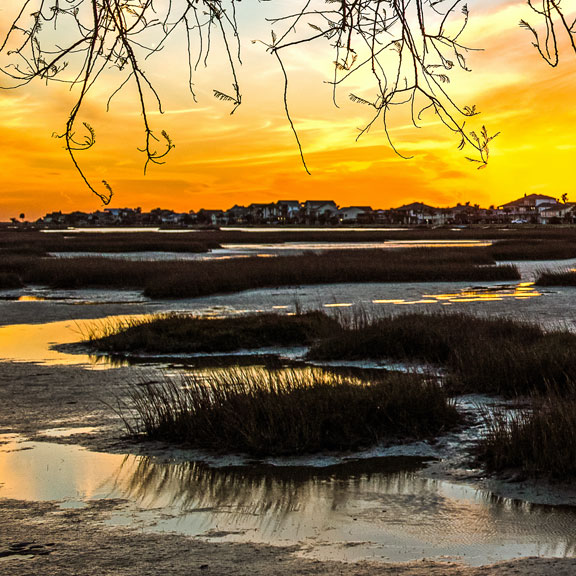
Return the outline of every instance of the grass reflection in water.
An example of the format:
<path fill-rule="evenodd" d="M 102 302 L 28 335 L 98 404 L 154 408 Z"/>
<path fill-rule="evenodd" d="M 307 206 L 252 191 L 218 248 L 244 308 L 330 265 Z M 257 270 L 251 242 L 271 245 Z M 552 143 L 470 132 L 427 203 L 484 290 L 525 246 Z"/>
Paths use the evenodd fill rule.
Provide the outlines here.
<path fill-rule="evenodd" d="M 417 473 L 424 463 L 416 458 L 377 458 L 349 461 L 339 465 L 322 467 L 263 466 L 212 468 L 197 462 L 179 462 L 159 463 L 150 457 L 137 460 L 127 460 L 124 468 L 118 471 L 116 483 L 126 497 L 147 508 L 171 509 L 177 518 L 167 526 L 213 537 L 247 534 L 249 538 L 270 541 L 304 540 L 320 536 L 323 542 L 347 541 L 358 543 L 369 538 L 372 556 L 375 545 L 381 547 L 378 553 L 390 558 L 419 557 L 425 548 L 428 554 L 462 554 L 479 563 L 486 558 L 509 558 L 519 554 L 563 556 L 576 553 L 576 543 L 571 530 L 575 517 L 572 509 L 536 505 L 501 497 L 469 487 L 424 478 Z"/>
<path fill-rule="evenodd" d="M 149 506 L 170 505 L 185 510 L 223 510 L 237 515 L 273 513 L 279 524 L 290 512 L 298 511 L 311 516 L 322 505 L 331 508 L 342 508 L 348 499 L 353 500 L 363 492 L 384 494 L 391 493 L 409 493 L 422 488 L 428 481 L 414 477 L 413 472 L 423 467 L 425 462 L 420 458 L 397 457 L 354 460 L 341 464 L 322 467 L 278 466 L 259 465 L 247 467 L 230 467 L 214 468 L 200 462 L 159 463 L 152 458 L 143 457 L 136 462 L 130 459 L 125 461 L 128 468 L 124 467 L 118 471 L 117 482 L 126 496 Z"/>

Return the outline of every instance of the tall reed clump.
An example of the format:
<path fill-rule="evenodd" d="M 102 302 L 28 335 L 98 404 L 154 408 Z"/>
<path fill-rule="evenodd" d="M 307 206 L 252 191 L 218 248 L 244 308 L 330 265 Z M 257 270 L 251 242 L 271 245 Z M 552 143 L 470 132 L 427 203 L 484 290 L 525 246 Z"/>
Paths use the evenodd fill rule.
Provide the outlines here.
<path fill-rule="evenodd" d="M 312 346 L 307 357 L 314 360 L 386 358 L 393 360 L 425 361 L 442 365 L 448 370 L 447 383 L 459 391 L 494 393 L 510 396 L 528 394 L 543 390 L 547 382 L 554 383 L 560 390 L 576 378 L 576 335 L 566 332 L 547 332 L 538 326 L 503 318 L 483 318 L 465 314 L 435 314 L 415 313 L 380 319 L 361 329 L 345 330 Z"/>
<path fill-rule="evenodd" d="M 187 444 L 192 447 L 230 452 L 241 452 L 257 456 L 302 454 L 328 450 L 345 450 L 368 446 L 388 439 L 429 437 L 455 426 L 460 420 L 458 412 L 437 383 L 414 375 L 391 375 L 369 383 L 350 377 L 342 377 L 316 369 L 270 371 L 263 369 L 238 369 L 203 374 L 190 374 L 178 379 L 167 378 L 163 383 L 134 386 L 130 393 L 130 402 L 136 422 L 129 427 L 131 432 L 143 435 L 147 438 Z"/>
<path fill-rule="evenodd" d="M 540 271 L 536 277 L 535 284 L 539 286 L 576 286 L 576 270 L 568 269 L 558 271 L 544 270 Z"/>
<path fill-rule="evenodd" d="M 485 465 L 488 470 L 498 472 L 509 470 L 517 470 L 528 476 L 550 477 L 556 479 L 576 478 L 576 394 L 567 399 L 564 393 L 561 397 L 552 389 L 547 397 L 536 399 L 532 408 L 512 414 L 503 410 L 488 418 L 488 430 L 486 436 L 479 441 L 476 450 L 477 459 Z M 573 384 L 573 394 L 576 389 Z"/>
<path fill-rule="evenodd" d="M 572 232 L 570 236 L 554 238 L 555 237 L 549 237 L 545 239 L 517 239 L 505 240 L 496 242 L 486 250 L 496 261 L 541 260 L 556 260 L 576 258 L 576 240 L 575 236 Z"/>
<path fill-rule="evenodd" d="M 115 353 L 137 352 L 142 353 L 171 353 L 226 352 L 239 349 L 250 349 L 271 346 L 306 346 L 320 338 L 324 338 L 340 331 L 340 325 L 337 320 L 319 311 L 291 315 L 269 314 L 254 314 L 225 318 L 207 318 L 178 314 L 159 315 L 128 322 L 123 320 L 96 326 L 85 338 L 97 350 Z"/>

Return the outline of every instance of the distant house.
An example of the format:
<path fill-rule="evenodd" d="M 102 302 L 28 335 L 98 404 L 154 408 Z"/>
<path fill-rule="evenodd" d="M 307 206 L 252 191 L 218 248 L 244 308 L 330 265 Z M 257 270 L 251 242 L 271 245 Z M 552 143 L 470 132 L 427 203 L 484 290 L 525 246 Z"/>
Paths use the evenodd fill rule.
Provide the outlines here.
<path fill-rule="evenodd" d="M 151 210 L 147 218 L 145 219 L 148 224 L 156 225 L 158 226 L 167 225 L 178 224 L 180 219 L 181 219 L 182 215 L 176 214 L 174 211 L 166 209 L 156 208 Z"/>
<path fill-rule="evenodd" d="M 395 220 L 399 223 L 403 224 L 422 225 L 437 225 L 444 224 L 446 220 L 446 215 L 444 210 L 427 205 L 421 202 L 414 202 L 391 210 L 395 216 Z"/>
<path fill-rule="evenodd" d="M 76 211 L 67 215 L 67 220 L 66 225 L 74 227 L 80 227 L 89 226 L 91 223 L 90 214 L 78 211 Z"/>
<path fill-rule="evenodd" d="M 100 221 L 105 222 L 105 225 L 117 225 L 130 226 L 142 224 L 142 217 L 141 208 L 105 208 L 99 215 L 98 220 L 100 225 Z"/>
<path fill-rule="evenodd" d="M 570 202 L 564 203 L 557 203 L 551 206 L 547 206 L 540 211 L 538 219 L 540 224 L 569 223 L 574 223 L 576 220 L 576 203 Z"/>
<path fill-rule="evenodd" d="M 47 226 L 52 227 L 59 227 L 65 225 L 65 215 L 60 211 L 46 214 L 42 219 L 42 223 Z"/>
<path fill-rule="evenodd" d="M 302 212 L 306 222 L 310 223 L 323 222 L 327 222 L 336 217 L 337 216 L 338 208 L 337 204 L 333 201 L 329 200 L 319 200 L 314 201 L 305 201 L 302 205 Z"/>
<path fill-rule="evenodd" d="M 393 214 L 391 210 L 377 209 L 372 212 L 371 216 L 373 223 L 378 224 L 390 224 L 394 223 Z"/>
<path fill-rule="evenodd" d="M 285 224 L 286 223 L 293 223 L 297 221 L 299 217 L 301 208 L 300 202 L 295 200 L 281 200 L 276 203 L 276 217 L 279 223 Z"/>
<path fill-rule="evenodd" d="M 198 224 L 210 225 L 211 226 L 219 226 L 226 223 L 225 213 L 221 210 L 212 210 L 200 209 L 197 214 L 197 220 Z"/>
<path fill-rule="evenodd" d="M 363 216 L 366 220 L 368 215 L 372 214 L 373 210 L 370 206 L 351 206 L 347 207 L 339 208 L 337 215 L 340 222 L 344 223 L 348 223 L 357 222 L 363 218 Z"/>
<path fill-rule="evenodd" d="M 459 203 L 453 207 L 447 208 L 444 211 L 447 222 L 451 224 L 465 224 L 469 223 L 470 217 L 472 210 L 470 203 L 464 204 Z"/>
<path fill-rule="evenodd" d="M 550 196 L 538 194 L 525 195 L 521 198 L 498 206 L 508 217 L 510 221 L 527 222 L 537 222 L 540 212 L 550 208 L 557 204 L 557 200 Z"/>
<path fill-rule="evenodd" d="M 491 209 L 482 208 L 477 204 L 472 205 L 468 202 L 464 204 L 459 203 L 453 207 L 444 209 L 443 211 L 445 215 L 445 223 L 450 224 L 472 224 L 498 222 L 499 220 L 499 212 L 492 207 Z"/>
<path fill-rule="evenodd" d="M 228 224 L 246 224 L 248 221 L 248 216 L 250 211 L 246 206 L 235 205 L 224 213 Z"/>
<path fill-rule="evenodd" d="M 248 211 L 248 216 L 249 222 L 254 223 L 269 223 L 270 221 L 275 219 L 276 212 L 276 208 L 275 204 L 271 203 L 252 203 L 247 207 Z"/>

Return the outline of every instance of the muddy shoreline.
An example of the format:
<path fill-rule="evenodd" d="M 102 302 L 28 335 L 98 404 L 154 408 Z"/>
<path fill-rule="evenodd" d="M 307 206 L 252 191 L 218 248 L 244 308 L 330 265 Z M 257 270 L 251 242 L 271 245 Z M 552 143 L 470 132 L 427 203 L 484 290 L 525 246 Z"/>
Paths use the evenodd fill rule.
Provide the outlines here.
<path fill-rule="evenodd" d="M 16 576 L 39 573 L 49 576 L 107 573 L 124 576 L 168 572 L 172 574 L 280 574 L 290 576 L 298 574 L 339 574 L 347 576 L 402 574 L 406 576 L 477 576 L 481 574 L 534 576 L 551 574 L 562 576 L 576 573 L 576 559 L 525 558 L 482 567 L 472 567 L 451 562 L 431 562 L 426 560 L 401 564 L 377 562 L 337 562 L 312 560 L 300 557 L 300 546 L 281 547 L 257 543 L 232 543 L 212 537 L 193 537 L 174 534 L 142 532 L 141 526 L 112 526 L 106 523 L 112 512 L 126 506 L 123 500 L 90 501 L 83 509 L 66 509 L 53 502 L 22 501 L 0 498 L 0 570 Z M 121 418 L 113 409 L 127 379 L 154 377 L 151 367 L 125 367 L 96 370 L 75 366 L 53 366 L 28 363 L 0 362 L 0 433 L 15 433 L 28 438 L 81 445 L 91 450 L 126 454 L 165 453 L 162 445 L 142 446 L 125 437 Z M 529 500 L 546 497 L 549 501 L 574 505 L 576 501 L 569 490 L 552 495 L 549 488 L 519 483 L 506 483 L 464 476 L 461 481 L 492 489 L 501 495 Z M 84 307 L 62 306 L 44 321 L 83 316 L 82 311 L 92 317 L 117 312 L 117 308 L 104 306 L 88 310 Z M 95 432 L 56 439 L 41 436 L 47 428 L 95 427 Z M 19 303 L 9 323 L 29 323 L 38 317 L 33 306 L 23 306 Z M 444 478 L 453 473 L 438 463 L 425 472 L 429 477 Z"/>
<path fill-rule="evenodd" d="M 298 558 L 295 547 L 284 548 L 253 544 L 233 544 L 169 534 L 157 535 L 144 534 L 135 529 L 118 527 L 110 528 L 102 524 L 112 509 L 123 506 L 122 502 L 97 503 L 81 510 L 62 510 L 50 503 L 30 503 L 0 499 L 0 553 L 10 549 L 10 544 L 25 544 L 24 553 L 34 547 L 39 553 L 10 555 L 0 558 L 0 571 L 17 576 L 40 574 L 47 576 L 88 576 L 96 573 L 126 576 L 150 576 L 165 573 L 174 575 L 211 574 L 238 576 L 277 574 L 283 576 L 307 575 L 376 576 L 483 576 L 487 574 L 495 576 L 544 576 L 548 575 L 567 576 L 573 574 L 576 566 L 574 559 L 552 559 L 528 558 L 477 568 L 471 568 L 452 563 L 434 563 L 426 560 L 404 564 L 391 564 L 323 562 Z"/>

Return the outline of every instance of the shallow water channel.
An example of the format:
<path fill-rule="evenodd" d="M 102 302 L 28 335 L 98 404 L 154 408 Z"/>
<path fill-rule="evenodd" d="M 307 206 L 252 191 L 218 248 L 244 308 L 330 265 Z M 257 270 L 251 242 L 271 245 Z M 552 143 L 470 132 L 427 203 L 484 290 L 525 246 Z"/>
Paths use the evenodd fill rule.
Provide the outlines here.
<path fill-rule="evenodd" d="M 93 500 L 121 499 L 107 522 L 112 525 L 130 525 L 146 531 L 170 531 L 209 538 L 301 546 L 303 556 L 348 560 L 369 559 L 403 561 L 425 558 L 460 560 L 473 566 L 524 556 L 573 556 L 576 552 L 576 507 L 536 505 L 520 500 L 496 497 L 473 482 L 455 482 L 429 477 L 424 459 L 459 451 L 479 431 L 473 430 L 440 441 L 438 447 L 421 443 L 411 449 L 378 449 L 359 455 L 273 461 L 245 466 L 241 459 L 202 458 L 196 453 L 173 452 L 160 457 L 95 453 L 74 445 L 57 443 L 60 438 L 74 433 L 98 433 L 93 429 L 41 431 L 49 441 L 35 441 L 9 434 L 0 435 L 0 498 L 58 502 L 60 507 L 83 507 Z M 531 275 L 542 263 L 523 263 L 523 282 L 474 286 L 463 283 L 419 284 L 350 284 L 259 290 L 184 301 L 150 301 L 134 292 L 102 291 L 53 291 L 39 286 L 0 294 L 0 315 L 14 319 L 0 327 L 0 361 L 25 362 L 53 365 L 112 366 L 87 354 L 55 349 L 54 345 L 77 342 L 96 319 L 118 314 L 124 317 L 157 312 L 183 311 L 209 315 L 229 315 L 259 311 L 293 312 L 297 307 L 396 313 L 412 310 L 447 310 L 521 317 L 550 327 L 562 324 L 573 330 L 576 325 L 576 290 L 567 288 L 540 290 L 531 284 Z"/>
<path fill-rule="evenodd" d="M 428 240 L 424 241 L 414 240 L 401 241 L 357 242 L 293 242 L 289 241 L 281 243 L 222 244 L 222 248 L 214 249 L 204 253 L 169 252 L 151 251 L 124 253 L 99 253 L 98 256 L 113 259 L 122 259 L 152 261 L 173 260 L 193 260 L 197 261 L 234 259 L 238 258 L 257 257 L 291 256 L 312 253 L 329 252 L 333 250 L 351 250 L 370 249 L 393 250 L 411 248 L 451 248 L 482 247 L 491 245 L 492 241 L 464 240 Z M 93 257 L 94 252 L 58 252 L 51 255 L 62 258 Z"/>
<path fill-rule="evenodd" d="M 443 560 L 459 560 L 476 565 L 523 556 L 572 556 L 576 548 L 576 538 L 573 531 L 576 509 L 534 505 L 515 500 L 498 498 L 469 486 L 425 478 L 417 472 L 423 464 L 416 459 L 396 458 L 349 461 L 336 466 L 296 467 L 210 467 L 194 461 L 169 461 L 140 456 L 92 453 L 76 446 L 26 441 L 16 436 L 4 435 L 0 437 L 0 497 L 39 501 L 57 501 L 61 507 L 82 507 L 94 499 L 123 499 L 106 522 L 112 525 L 133 525 L 145 531 L 168 531 L 209 538 L 270 543 L 280 545 L 300 544 L 303 555 L 323 559 L 408 561 L 425 557 Z"/>

